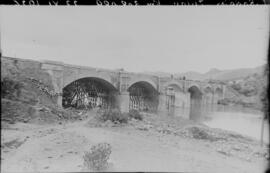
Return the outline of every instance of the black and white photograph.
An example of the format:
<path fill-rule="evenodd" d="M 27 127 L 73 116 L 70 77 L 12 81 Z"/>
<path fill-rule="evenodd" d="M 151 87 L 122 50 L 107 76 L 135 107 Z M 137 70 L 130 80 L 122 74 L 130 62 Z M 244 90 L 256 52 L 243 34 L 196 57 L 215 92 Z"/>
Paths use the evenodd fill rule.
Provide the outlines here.
<path fill-rule="evenodd" d="M 268 81 L 269 69 L 267 60 L 269 45 L 270 5 L 240 5 L 190 6 L 186 5 L 172 6 L 161 5 L 156 6 L 18 6 L 0 5 L 1 92 L 1 172 L 181 172 L 216 173 L 264 173 L 269 167 Z"/>

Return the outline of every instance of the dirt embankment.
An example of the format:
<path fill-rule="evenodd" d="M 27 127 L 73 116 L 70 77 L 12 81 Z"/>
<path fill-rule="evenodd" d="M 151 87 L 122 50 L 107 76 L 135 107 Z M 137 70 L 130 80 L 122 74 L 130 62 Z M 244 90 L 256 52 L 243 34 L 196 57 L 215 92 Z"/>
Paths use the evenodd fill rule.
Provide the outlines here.
<path fill-rule="evenodd" d="M 109 171 L 171 171 L 176 172 L 180 171 L 185 172 L 231 172 L 240 173 L 242 172 L 259 173 L 266 169 L 266 153 L 264 148 L 260 148 L 257 142 L 243 136 L 237 134 L 210 128 L 180 119 L 161 117 L 155 115 L 145 114 L 143 121 L 131 120 L 126 124 L 118 124 L 108 121 L 105 123 L 97 123 L 93 114 L 88 114 L 89 118 L 83 121 L 69 123 L 61 125 L 40 125 L 17 123 L 3 130 L 3 136 L 4 140 L 2 152 L 2 162 L 1 171 L 13 171 L 35 172 L 39 171 L 50 172 L 77 172 L 83 170 L 83 155 L 87 151 L 94 145 L 101 142 L 106 142 L 112 145 L 112 152 L 109 161 L 112 165 Z"/>
<path fill-rule="evenodd" d="M 57 93 L 55 92 L 52 84 L 52 80 L 49 74 L 41 69 L 41 63 L 36 61 L 25 61 L 9 58 L 1 58 L 1 100 L 2 104 L 1 115 L 1 123 L 31 122 L 40 123 L 52 123 L 61 122 L 61 120 L 77 119 L 81 119 L 83 117 L 78 116 L 78 112 L 74 111 L 67 111 L 61 108 L 56 106 Z"/>

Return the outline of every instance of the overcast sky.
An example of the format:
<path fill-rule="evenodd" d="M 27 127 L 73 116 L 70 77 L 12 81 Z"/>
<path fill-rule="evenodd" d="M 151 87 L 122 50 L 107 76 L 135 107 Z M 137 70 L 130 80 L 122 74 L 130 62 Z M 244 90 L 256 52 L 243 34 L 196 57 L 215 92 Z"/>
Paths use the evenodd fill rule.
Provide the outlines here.
<path fill-rule="evenodd" d="M 211 68 L 226 69 L 253 67 L 263 65 L 266 61 L 269 33 L 269 6 L 263 6 L 167 6 L 120 7 L 81 6 L 77 7 L 14 7 L 0 6 L 1 44 L 3 55 L 22 58 L 35 59 L 45 59 L 65 62 L 65 63 L 112 69 L 123 68 L 128 71 L 138 72 L 143 71 L 161 71 L 173 73 L 190 71 L 205 72 Z"/>

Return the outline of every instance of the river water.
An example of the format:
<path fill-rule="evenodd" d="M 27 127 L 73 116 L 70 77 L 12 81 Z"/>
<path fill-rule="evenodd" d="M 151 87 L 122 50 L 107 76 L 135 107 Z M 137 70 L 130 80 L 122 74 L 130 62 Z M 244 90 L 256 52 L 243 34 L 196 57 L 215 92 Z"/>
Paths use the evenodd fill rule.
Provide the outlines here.
<path fill-rule="evenodd" d="M 183 116 L 190 119 L 200 122 L 210 127 L 214 128 L 218 128 L 231 131 L 236 132 L 243 135 L 251 137 L 257 140 L 261 140 L 262 124 L 263 113 L 259 111 L 241 107 L 231 106 L 220 106 L 222 105 L 205 107 L 201 106 L 193 105 L 190 110 L 178 108 L 174 108 L 173 113 L 176 116 Z M 263 135 L 263 140 L 265 143 L 269 143 L 269 126 L 267 120 L 265 120 L 263 126 L 264 126 Z"/>
<path fill-rule="evenodd" d="M 262 121 L 263 117 L 263 113 L 259 111 L 239 107 L 219 106 L 220 107 L 211 112 L 204 113 L 204 117 L 202 122 L 206 125 L 210 127 L 223 129 L 232 131 L 254 138 L 258 140 L 261 140 L 262 127 L 263 125 L 263 140 L 265 143 L 269 143 L 269 125 L 267 121 Z"/>

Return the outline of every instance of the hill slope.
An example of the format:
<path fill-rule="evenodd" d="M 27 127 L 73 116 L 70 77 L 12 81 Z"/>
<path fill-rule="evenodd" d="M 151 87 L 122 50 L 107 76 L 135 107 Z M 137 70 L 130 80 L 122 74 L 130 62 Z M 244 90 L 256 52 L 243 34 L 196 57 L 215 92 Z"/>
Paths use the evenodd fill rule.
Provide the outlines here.
<path fill-rule="evenodd" d="M 1 58 L 1 103 L 2 107 L 1 112 L 1 123 L 6 122 L 10 123 L 21 122 L 28 123 L 26 122 L 41 123 L 55 123 L 64 119 L 73 119 L 73 115 L 76 116 L 76 114 L 72 113 L 61 108 L 56 106 L 56 99 L 53 88 L 52 84 L 52 80 L 49 74 L 45 72 L 40 70 L 40 66 L 39 62 L 34 61 L 25 63 L 22 60 L 21 62 L 11 59 Z"/>
<path fill-rule="evenodd" d="M 267 74 L 263 73 L 257 73 L 255 72 L 245 77 L 239 78 L 235 80 L 230 80 L 225 82 L 227 85 L 227 92 L 233 92 L 235 97 L 226 97 L 224 101 L 228 103 L 240 104 L 247 107 L 251 107 L 257 109 L 261 109 L 263 108 L 262 101 L 263 98 L 265 94 L 264 94 L 267 88 Z"/>

